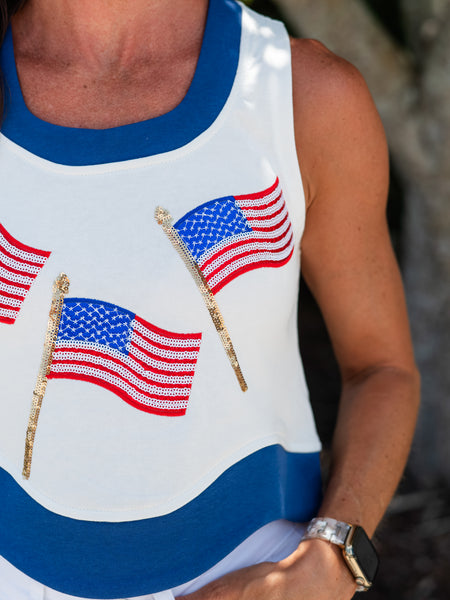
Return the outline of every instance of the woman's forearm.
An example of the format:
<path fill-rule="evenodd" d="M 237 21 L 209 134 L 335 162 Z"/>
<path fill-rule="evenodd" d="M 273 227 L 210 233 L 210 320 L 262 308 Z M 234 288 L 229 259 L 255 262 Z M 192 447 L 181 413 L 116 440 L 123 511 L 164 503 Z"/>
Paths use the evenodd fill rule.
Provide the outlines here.
<path fill-rule="evenodd" d="M 362 525 L 371 537 L 386 510 L 402 475 L 407 459 L 416 421 L 419 402 L 419 376 L 417 370 L 383 366 L 355 377 L 344 383 L 337 424 L 333 440 L 330 473 L 319 515 L 332 517 L 340 520 Z"/>

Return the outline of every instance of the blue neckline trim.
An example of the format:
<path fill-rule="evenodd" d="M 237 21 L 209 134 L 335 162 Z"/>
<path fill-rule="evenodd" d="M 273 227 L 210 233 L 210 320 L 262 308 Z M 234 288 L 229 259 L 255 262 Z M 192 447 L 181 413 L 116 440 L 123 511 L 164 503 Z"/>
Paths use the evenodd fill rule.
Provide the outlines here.
<path fill-rule="evenodd" d="M 101 130 L 64 127 L 49 123 L 34 116 L 25 105 L 16 70 L 11 29 L 8 29 L 1 53 L 1 63 L 5 81 L 5 115 L 1 130 L 6 137 L 35 155 L 59 164 L 74 166 L 96 165 L 147 157 L 171 151 L 186 145 L 210 127 L 222 110 L 232 89 L 238 65 L 241 33 L 241 7 L 233 0 L 210 0 L 202 46 L 193 80 L 186 95 L 180 104 L 171 111 L 161 116 L 137 123 Z"/>
<path fill-rule="evenodd" d="M 290 453 L 277 444 L 257 451 L 233 465 L 198 496 L 174 512 L 154 518 L 117 523 L 84 521 L 61 516 L 44 508 L 29 496 L 6 471 L 0 468 L 0 493 L 2 504 L 0 515 L 0 554 L 20 570 L 47 586 L 70 595 L 100 599 L 132 597 L 169 589 L 191 580 L 213 566 L 256 530 L 270 522 L 280 518 L 303 523 L 316 514 L 321 498 L 321 481 L 319 453 Z"/>

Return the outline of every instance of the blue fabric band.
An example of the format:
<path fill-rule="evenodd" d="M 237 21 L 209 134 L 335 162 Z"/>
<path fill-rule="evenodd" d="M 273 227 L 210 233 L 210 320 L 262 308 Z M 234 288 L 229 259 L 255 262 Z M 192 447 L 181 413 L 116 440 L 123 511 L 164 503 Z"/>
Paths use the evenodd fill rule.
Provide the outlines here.
<path fill-rule="evenodd" d="M 213 566 L 256 530 L 269 522 L 282 518 L 297 522 L 307 521 L 316 514 L 321 494 L 321 479 L 318 453 L 306 454 L 288 453 L 279 444 L 264 448 L 245 458 L 227 470 L 199 496 L 176 511 L 160 517 L 120 523 L 82 521 L 64 517 L 47 510 L 28 496 L 9 474 L 0 469 L 0 496 L 3 500 L 0 515 L 0 553 L 17 568 L 46 585 L 67 594 L 93 598 L 117 598 L 141 595 L 174 587 L 195 577 Z"/>

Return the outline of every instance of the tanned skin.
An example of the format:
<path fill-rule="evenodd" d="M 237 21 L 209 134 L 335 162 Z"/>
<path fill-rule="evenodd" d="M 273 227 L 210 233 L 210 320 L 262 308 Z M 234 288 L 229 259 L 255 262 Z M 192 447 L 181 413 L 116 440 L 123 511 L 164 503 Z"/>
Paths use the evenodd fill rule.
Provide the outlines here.
<path fill-rule="evenodd" d="M 410 447 L 419 403 L 419 379 L 413 356 L 402 285 L 390 242 L 385 216 L 388 181 L 388 156 L 383 128 L 363 78 L 355 68 L 313 40 L 292 40 L 292 61 L 296 142 L 307 202 L 306 227 L 302 242 L 302 271 L 322 310 L 340 367 L 343 385 L 338 421 L 333 442 L 331 475 L 319 514 L 362 525 L 371 536 L 384 513 L 400 479 Z M 31 0 L 12 22 L 18 71 L 26 103 L 38 117 L 63 126 L 106 128 L 155 117 L 174 108 L 183 99 L 192 79 L 200 50 L 207 9 L 207 0 L 135 0 L 131 4 L 115 0 Z M 280 563 L 265 563 L 232 573 L 187 596 L 187 600 L 350 600 L 356 587 L 337 547 L 315 539 L 302 543 L 294 553 Z"/>

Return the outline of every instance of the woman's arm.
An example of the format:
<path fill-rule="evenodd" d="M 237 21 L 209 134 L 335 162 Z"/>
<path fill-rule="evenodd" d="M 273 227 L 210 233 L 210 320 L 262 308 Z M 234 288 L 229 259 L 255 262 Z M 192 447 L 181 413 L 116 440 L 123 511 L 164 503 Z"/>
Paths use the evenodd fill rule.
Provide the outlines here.
<path fill-rule="evenodd" d="M 331 477 L 320 514 L 362 525 L 371 535 L 385 511 L 403 471 L 412 439 L 419 399 L 418 376 L 414 361 L 402 284 L 390 242 L 385 215 L 388 181 L 388 155 L 382 125 L 364 81 L 356 69 L 314 41 L 293 42 L 294 97 L 297 148 L 305 186 L 308 207 L 305 231 L 302 242 L 302 267 L 304 276 L 323 313 L 341 371 L 343 388 L 337 425 L 333 441 Z"/>

